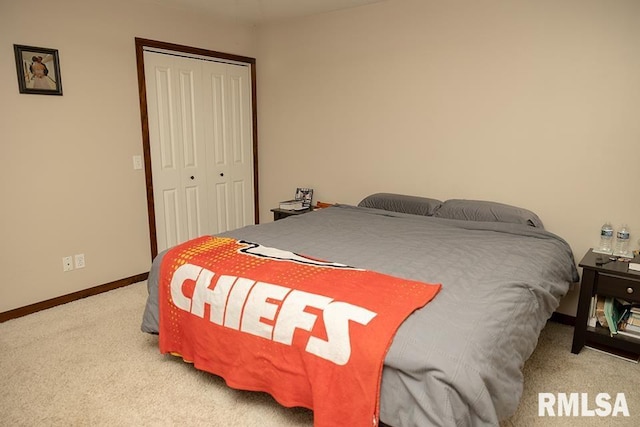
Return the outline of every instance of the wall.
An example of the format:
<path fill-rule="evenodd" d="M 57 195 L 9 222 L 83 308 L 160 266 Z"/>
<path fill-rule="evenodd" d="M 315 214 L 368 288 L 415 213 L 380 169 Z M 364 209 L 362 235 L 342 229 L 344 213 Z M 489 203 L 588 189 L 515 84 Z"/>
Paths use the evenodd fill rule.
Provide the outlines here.
<path fill-rule="evenodd" d="M 118 0 L 104 2 L 93 0 L 32 1 L 28 2 L 1 0 L 0 9 L 0 150 L 2 161 L 0 172 L 0 272 L 0 313 L 5 311 L 149 271 L 150 259 L 144 171 L 133 170 L 132 155 L 142 155 L 142 149 L 134 38 L 140 37 L 248 56 L 256 56 L 255 28 L 230 22 L 217 22 L 197 12 L 163 7 L 153 0 L 133 2 Z M 19 95 L 13 49 L 13 43 L 59 49 L 63 96 Z M 62 273 L 62 256 L 85 253 L 85 269 Z"/>
<path fill-rule="evenodd" d="M 271 221 L 270 208 L 292 195 L 296 186 L 313 186 L 317 200 L 355 204 L 368 193 L 390 191 L 435 197 L 489 199 L 518 205 L 537 211 L 548 229 L 568 239 L 577 258 L 597 242 L 598 229 L 605 220 L 630 223 L 634 245 L 640 235 L 639 199 L 633 185 L 638 181 L 640 86 L 640 3 L 634 0 L 498 1 L 391 0 L 367 6 L 254 28 L 205 18 L 200 12 L 166 8 L 153 0 L 99 2 L 75 0 L 21 2 L 1 0 L 0 9 L 0 150 L 3 166 L 0 170 L 0 312 L 23 306 L 147 271 L 150 263 L 144 173 L 132 169 L 132 156 L 142 152 L 134 50 L 134 36 L 257 57 L 261 221 Z M 18 94 L 13 43 L 59 49 L 64 93 L 62 97 Z M 78 253 L 85 253 L 87 268 L 62 273 L 61 257 Z M 573 315 L 575 297 L 560 309 Z"/>
<path fill-rule="evenodd" d="M 525 207 L 539 214 L 547 229 L 567 239 L 578 261 L 589 247 L 597 245 L 600 225 L 606 220 L 629 223 L 635 248 L 640 234 L 640 199 L 636 188 L 639 176 L 640 140 L 640 2 L 634 0 L 496 1 L 390 0 L 376 4 L 260 28 L 259 57 L 260 156 L 262 220 L 269 219 L 268 207 L 292 196 L 297 185 L 315 188 L 314 200 L 355 204 L 368 194 L 381 191 L 420 195 L 442 199 L 460 198 L 493 200 Z M 559 312 L 575 314 L 575 290 L 563 303 Z"/>

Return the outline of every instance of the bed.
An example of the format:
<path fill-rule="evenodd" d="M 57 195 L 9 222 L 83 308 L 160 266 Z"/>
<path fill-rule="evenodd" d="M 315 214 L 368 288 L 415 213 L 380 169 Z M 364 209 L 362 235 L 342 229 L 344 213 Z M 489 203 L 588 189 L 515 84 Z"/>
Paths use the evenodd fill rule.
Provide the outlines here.
<path fill-rule="evenodd" d="M 384 360 L 379 403 L 380 422 L 392 426 L 484 426 L 495 425 L 515 412 L 523 389 L 523 365 L 535 348 L 539 334 L 571 284 L 579 280 L 571 248 L 563 239 L 545 230 L 538 216 L 525 209 L 487 201 L 451 200 L 444 202 L 427 198 L 380 193 L 366 197 L 358 206 L 338 205 L 274 222 L 241 228 L 222 235 L 395 276 L 430 283 L 442 283 L 442 288 L 435 299 L 409 316 L 398 329 Z M 142 331 L 158 334 L 158 286 L 160 266 L 164 252 L 153 261 L 148 280 L 149 296 L 143 317 Z"/>

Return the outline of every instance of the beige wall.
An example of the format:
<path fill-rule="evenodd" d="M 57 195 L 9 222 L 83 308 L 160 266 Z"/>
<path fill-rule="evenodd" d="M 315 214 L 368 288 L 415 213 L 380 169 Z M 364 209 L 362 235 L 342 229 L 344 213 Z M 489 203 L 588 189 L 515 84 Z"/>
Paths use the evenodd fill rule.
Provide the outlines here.
<path fill-rule="evenodd" d="M 134 37 L 141 37 L 255 57 L 255 32 L 253 28 L 207 19 L 194 12 L 159 7 L 156 2 L 102 1 L 87 0 L 23 1 L 0 0 L 0 150 L 2 161 L 0 172 L 0 312 L 23 306 L 148 271 L 150 260 L 144 172 L 132 168 L 132 156 L 142 154 Z M 23 95 L 18 93 L 13 43 L 59 49 L 64 96 Z M 62 256 L 85 253 L 87 268 L 62 273 Z"/>
<path fill-rule="evenodd" d="M 78 0 L 20 2 L 0 0 L 0 151 L 4 165 L 0 170 L 0 312 L 147 271 L 150 261 L 143 171 L 132 170 L 132 155 L 142 154 L 134 50 L 134 36 L 200 47 L 258 58 L 260 204 L 262 221 L 271 220 L 270 209 L 300 186 L 314 187 L 316 200 L 354 204 L 371 192 L 388 191 L 436 197 L 489 199 L 522 206 L 538 212 L 548 229 L 568 239 L 578 259 L 596 240 L 602 221 L 629 222 L 635 248 L 640 232 L 638 191 L 640 136 L 640 3 L 634 0 L 488 1 L 390 0 L 368 6 L 255 28 L 205 18 L 199 12 L 162 8 L 153 0 L 99 2 Z M 13 55 L 13 43 L 55 48 L 60 51 L 64 97 L 18 94 Z M 87 268 L 62 273 L 62 256 L 85 253 Z M 569 299 L 560 310 L 572 315 L 576 301 Z"/>
<path fill-rule="evenodd" d="M 296 186 L 314 187 L 316 200 L 354 204 L 370 193 L 382 191 L 415 194 L 442 199 L 461 198 L 493 200 L 525 207 L 538 213 L 549 230 L 567 239 L 579 261 L 588 248 L 598 243 L 599 228 L 605 220 L 630 223 L 634 248 L 640 235 L 640 194 L 637 189 L 640 172 L 640 2 L 633 0 L 491 1 L 388 0 L 382 3 L 261 28 L 259 45 L 261 197 L 264 205 L 275 206 L 277 201 L 290 197 Z M 559 310 L 568 314 L 575 313 L 575 292 Z M 267 220 L 269 212 L 263 208 L 262 217 Z"/>

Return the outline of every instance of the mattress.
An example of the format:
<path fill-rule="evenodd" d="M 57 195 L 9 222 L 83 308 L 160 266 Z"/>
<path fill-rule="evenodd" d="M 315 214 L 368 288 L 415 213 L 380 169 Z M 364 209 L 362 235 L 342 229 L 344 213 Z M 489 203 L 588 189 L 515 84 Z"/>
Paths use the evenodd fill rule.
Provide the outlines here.
<path fill-rule="evenodd" d="M 398 330 L 385 358 L 380 397 L 380 421 L 395 427 L 418 425 L 448 426 L 453 425 L 484 426 L 495 425 L 515 412 L 523 390 L 523 365 L 535 348 L 539 334 L 571 283 L 579 281 L 571 248 L 563 239 L 541 228 L 512 223 L 461 220 L 408 214 L 371 208 L 339 205 L 270 223 L 246 227 L 221 234 L 334 262 L 427 283 L 442 283 L 442 288 L 436 299 L 407 318 Z M 149 276 L 149 296 L 143 316 L 142 331 L 150 333 L 158 333 L 157 283 L 162 253 L 154 260 Z"/>

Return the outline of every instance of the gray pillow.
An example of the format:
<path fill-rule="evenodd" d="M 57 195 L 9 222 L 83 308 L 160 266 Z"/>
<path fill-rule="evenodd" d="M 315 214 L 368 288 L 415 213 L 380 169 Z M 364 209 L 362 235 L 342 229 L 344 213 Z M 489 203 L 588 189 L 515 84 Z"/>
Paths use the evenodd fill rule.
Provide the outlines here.
<path fill-rule="evenodd" d="M 366 197 L 357 205 L 360 207 L 366 207 L 416 215 L 431 216 L 442 203 L 441 201 L 434 199 L 422 197 L 388 193 L 377 193 Z"/>
<path fill-rule="evenodd" d="M 536 214 L 526 209 L 496 202 L 471 200 L 453 199 L 444 202 L 437 210 L 434 215 L 436 217 L 463 220 L 495 222 L 501 222 L 522 224 L 544 229 L 542 222 Z"/>

